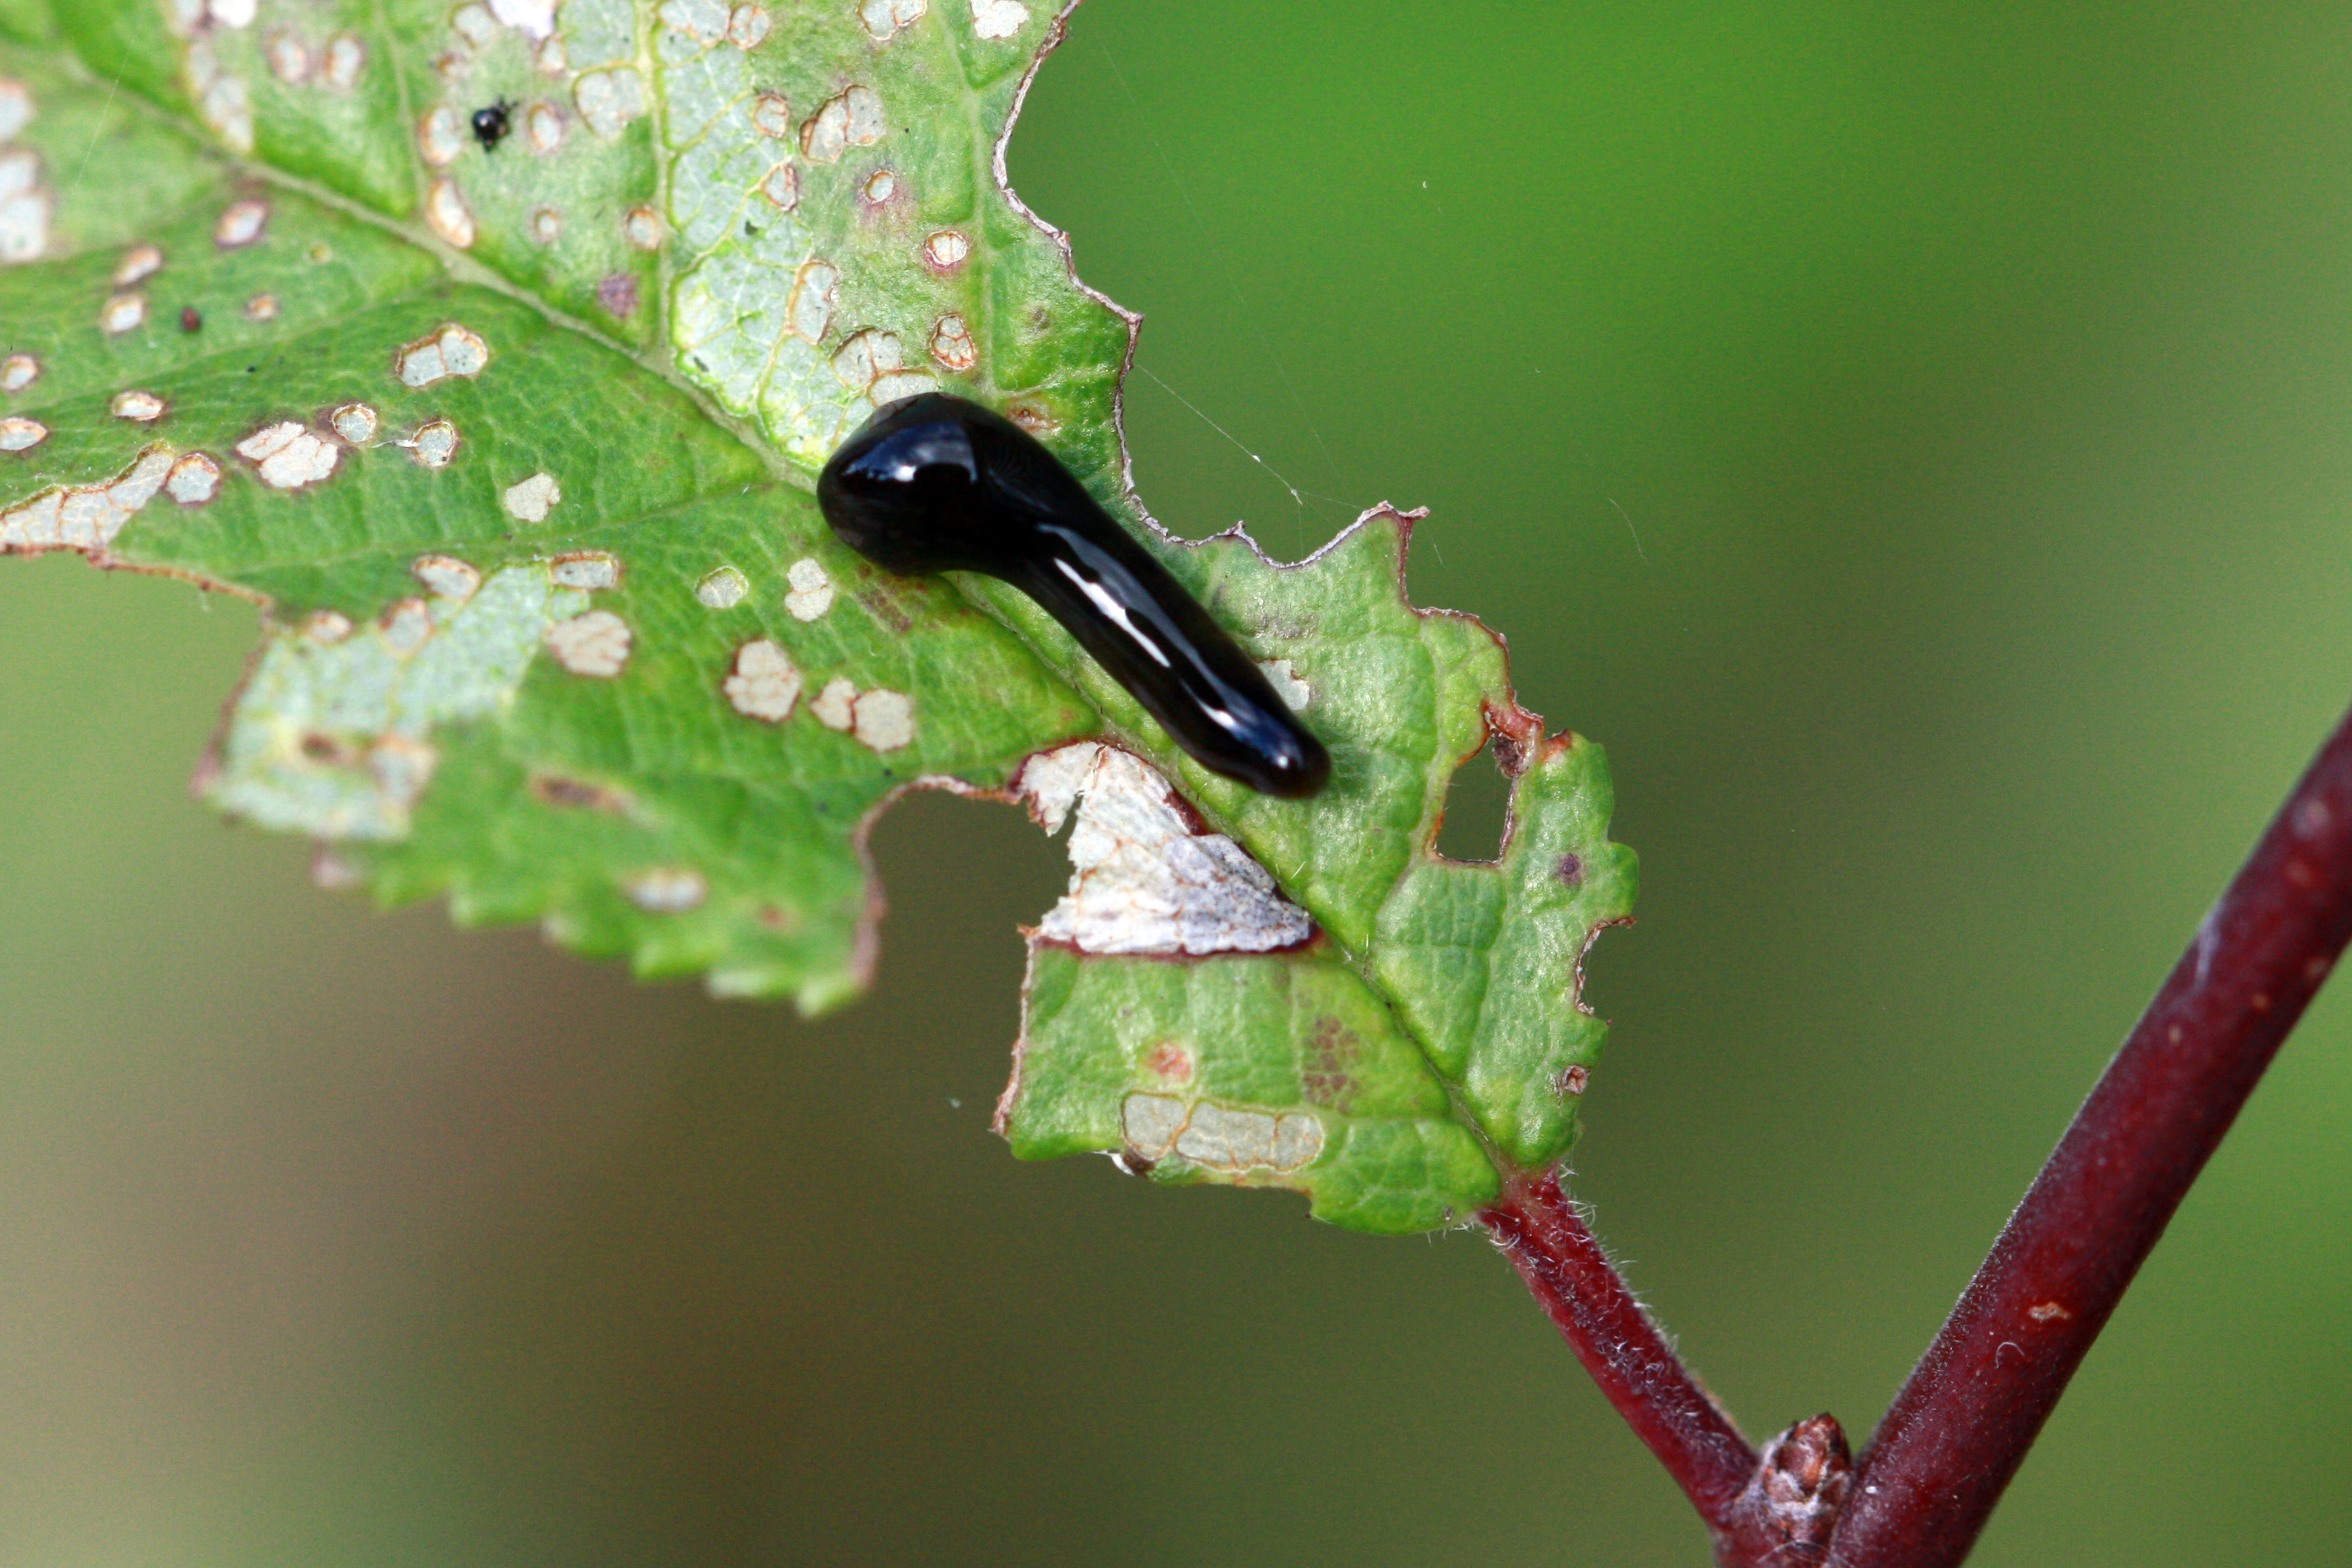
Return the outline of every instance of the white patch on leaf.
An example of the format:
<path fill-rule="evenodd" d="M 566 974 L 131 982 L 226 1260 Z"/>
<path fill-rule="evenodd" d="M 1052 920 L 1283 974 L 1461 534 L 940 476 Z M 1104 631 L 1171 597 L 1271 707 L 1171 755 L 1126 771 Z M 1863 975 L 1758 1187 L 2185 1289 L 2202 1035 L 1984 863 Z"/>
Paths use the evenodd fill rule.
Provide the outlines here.
<path fill-rule="evenodd" d="M 52 207 L 52 194 L 41 184 L 39 157 L 28 149 L 0 149 L 0 263 L 21 263 L 37 259 L 47 253 L 49 239 Z"/>
<path fill-rule="evenodd" d="M 37 110 L 35 99 L 23 82 L 11 79 L 0 79 L 0 141 L 9 140 L 34 120 Z"/>
<path fill-rule="evenodd" d="M 420 426 L 410 439 L 397 444 L 409 449 L 414 458 L 420 466 L 435 470 L 446 468 L 452 461 L 461 443 L 459 434 L 454 425 L 446 420 L 436 420 Z"/>
<path fill-rule="evenodd" d="M 1092 742 L 1082 742 L 1034 756 L 1023 768 L 1014 790 L 1049 833 L 1058 831 L 1075 807 L 1077 818 L 1067 847 L 1074 871 L 1067 892 L 1041 922 L 1041 934 L 1098 953 L 1263 952 L 1302 943 L 1315 930 L 1307 912 L 1284 898 L 1266 871 L 1229 837 L 1196 832 L 1164 776 L 1130 752 Z"/>
<path fill-rule="evenodd" d="M 975 36 L 982 39 L 1000 39 L 1011 37 L 1028 23 L 1030 14 L 1026 5 L 1016 0 L 970 0 Z"/>
<path fill-rule="evenodd" d="M 387 607 L 378 618 L 378 630 L 386 647 L 398 658 L 408 658 L 422 651 L 434 635 L 435 626 L 431 607 L 422 598 L 409 597 L 395 602 Z"/>
<path fill-rule="evenodd" d="M 142 281 L 161 270 L 164 264 L 164 255 L 159 247 L 152 244 L 140 244 L 126 251 L 113 273 L 113 284 L 118 289 L 126 289 Z"/>
<path fill-rule="evenodd" d="M 826 727 L 838 731 L 847 731 L 855 721 L 855 707 L 857 692 L 853 683 L 843 678 L 835 678 L 828 682 L 810 703 L 811 711 Z"/>
<path fill-rule="evenodd" d="M 215 245 L 222 248 L 236 248 L 253 244 L 261 237 L 266 228 L 270 210 L 268 202 L 257 198 L 247 198 L 234 203 L 223 211 L 215 225 L 214 237 Z"/>
<path fill-rule="evenodd" d="M 837 162 L 848 147 L 871 145 L 880 141 L 887 129 L 881 98 L 871 88 L 854 84 L 822 105 L 802 128 L 803 150 L 813 163 L 828 163 Z"/>
<path fill-rule="evenodd" d="M 101 309 L 100 322 L 102 331 L 110 335 L 121 335 L 135 330 L 144 323 L 147 316 L 147 300 L 142 292 L 130 291 L 111 296 Z"/>
<path fill-rule="evenodd" d="M 110 402 L 110 410 L 115 417 L 137 423 L 151 423 L 161 417 L 167 408 L 163 399 L 152 393 L 142 390 L 128 390 L 116 395 Z"/>
<path fill-rule="evenodd" d="M 948 313 L 939 318 L 929 342 L 929 350 L 934 360 L 950 371 L 959 373 L 969 371 L 976 363 L 978 355 L 977 346 L 964 317 L 956 313 Z"/>
<path fill-rule="evenodd" d="M 485 47 L 495 39 L 500 23 L 485 5 L 478 3 L 470 3 L 458 6 L 450 17 L 450 26 L 469 47 L 478 49 Z"/>
<path fill-rule="evenodd" d="M 1172 1096 L 1137 1092 L 1128 1095 L 1122 1104 L 1122 1139 L 1130 1151 L 1155 1163 L 1174 1154 L 1199 1165 L 1232 1173 L 1263 1168 L 1289 1173 L 1311 1163 L 1321 1152 L 1326 1139 L 1320 1119 L 1309 1112 L 1275 1113 L 1202 1102 L 1192 1103 Z"/>
<path fill-rule="evenodd" d="M 632 649 L 632 632 L 626 622 L 613 611 L 593 610 L 556 623 L 547 630 L 546 641 L 557 662 L 572 673 L 594 678 L 611 678 L 622 673 Z"/>
<path fill-rule="evenodd" d="M 835 597 L 835 588 L 823 566 L 811 557 L 793 562 L 786 574 L 790 589 L 785 599 L 787 610 L 795 619 L 806 623 L 819 619 L 830 610 Z"/>
<path fill-rule="evenodd" d="M 356 86 L 365 67 L 367 57 L 366 47 L 361 38 L 352 33 L 339 33 L 330 40 L 325 54 L 322 79 L 330 89 L 338 92 L 347 92 Z"/>
<path fill-rule="evenodd" d="M 922 247 L 924 260 L 930 268 L 942 272 L 951 272 L 960 268 L 970 257 L 971 247 L 969 239 L 961 232 L 952 228 L 935 231 L 927 237 Z"/>
<path fill-rule="evenodd" d="M 683 912 L 699 906 L 708 896 L 708 883 L 702 874 L 690 868 L 653 868 L 625 879 L 622 887 L 631 900 L 650 913 Z"/>
<path fill-rule="evenodd" d="M 182 458 L 171 467 L 164 486 L 165 492 L 176 502 L 184 506 L 197 505 L 210 500 L 217 491 L 221 477 L 221 469 L 217 461 L 205 453 L 197 452 Z"/>
<path fill-rule="evenodd" d="M 913 699 L 906 694 L 883 688 L 861 693 L 853 705 L 852 732 L 858 741 L 879 753 L 900 749 L 912 742 L 916 730 Z"/>
<path fill-rule="evenodd" d="M 277 489 L 294 489 L 320 482 L 331 476 L 337 465 L 341 447 L 310 431 L 299 421 L 284 421 L 265 427 L 237 444 L 236 452 L 254 463 L 263 482 Z"/>
<path fill-rule="evenodd" d="M 471 597 L 478 589 L 482 581 L 480 573 L 467 562 L 446 555 L 428 554 L 418 558 L 412 563 L 411 574 L 436 598 L 461 602 Z"/>
<path fill-rule="evenodd" d="M 454 179 L 445 176 L 436 180 L 428 190 L 425 202 L 425 213 L 428 225 L 438 237 L 457 249 L 470 248 L 477 237 L 477 228 L 469 205 Z"/>
<path fill-rule="evenodd" d="M 508 513 L 519 521 L 534 524 L 543 522 L 562 499 L 560 485 L 552 476 L 542 471 L 533 474 L 506 489 L 502 495 L 502 504 Z"/>
<path fill-rule="evenodd" d="M 423 117 L 419 125 L 417 139 L 420 154 L 427 164 L 435 168 L 446 168 L 463 153 L 466 138 L 465 125 L 457 110 L 448 103 L 434 105 Z"/>
<path fill-rule="evenodd" d="M 109 547 L 122 527 L 159 492 L 173 462 L 170 448 L 157 445 L 142 453 L 123 473 L 108 482 L 68 489 L 53 489 L 0 516 L 0 551 L 63 548 L 94 552 Z"/>
<path fill-rule="evenodd" d="M 373 439 L 378 427 L 378 414 L 371 405 L 363 403 L 351 403 L 337 407 L 331 415 L 330 421 L 337 436 L 347 443 L 355 447 L 363 446 Z"/>
<path fill-rule="evenodd" d="M 737 4 L 730 12 L 727 30 L 727 41 L 744 50 L 755 49 L 769 35 L 773 23 L 765 5 L 753 4 Z"/>
<path fill-rule="evenodd" d="M 310 79 L 312 63 L 309 47 L 299 37 L 289 32 L 281 30 L 273 33 L 265 43 L 265 54 L 273 75 L 287 85 L 299 85 Z"/>
<path fill-rule="evenodd" d="M 780 140 L 789 137 L 793 131 L 793 118 L 789 100 L 781 92 L 767 90 L 757 93 L 751 110 L 751 119 L 753 129 L 763 136 Z"/>
<path fill-rule="evenodd" d="M 38 420 L 25 416 L 9 416 L 0 419 L 0 452 L 19 452 L 27 450 L 47 439 L 50 432 L 48 426 Z"/>
<path fill-rule="evenodd" d="M 556 555 L 550 563 L 550 577 L 557 585 L 586 591 L 608 590 L 618 584 L 621 569 L 619 560 L 608 552 L 583 551 Z"/>
<path fill-rule="evenodd" d="M 443 325 L 432 335 L 403 346 L 396 358 L 396 372 L 403 384 L 413 388 L 426 387 L 450 376 L 478 376 L 489 361 L 490 352 L 483 338 L 470 330 L 454 322 Z"/>
<path fill-rule="evenodd" d="M 272 827 L 303 832 L 320 839 L 394 840 L 407 833 L 411 809 L 430 780 L 437 757 L 428 737 L 438 725 L 495 717 L 510 704 L 551 623 L 579 608 L 580 595 L 553 585 L 542 567 L 522 564 L 496 572 L 465 602 L 405 600 L 364 632 L 331 610 L 312 616 L 302 630 L 274 635 L 236 703 L 203 789 L 223 809 Z"/>
<path fill-rule="evenodd" d="M 551 36 L 555 23 L 556 0 L 488 0 L 489 9 L 497 20 L 519 31 L 535 43 Z"/>
<path fill-rule="evenodd" d="M 737 651 L 730 673 L 722 683 L 722 693 L 738 712 L 766 722 L 779 723 L 790 715 L 803 689 L 803 677 L 784 649 L 772 640 L 762 638 L 745 643 Z"/>
<path fill-rule="evenodd" d="M 1297 676 L 1290 659 L 1283 658 L 1260 663 L 1258 667 L 1276 693 L 1294 712 L 1306 710 L 1314 700 L 1315 693 L 1310 684 Z"/>
<path fill-rule="evenodd" d="M 858 9 L 861 23 L 869 35 L 877 41 L 887 41 L 898 30 L 912 25 L 928 11 L 928 0 L 863 0 Z"/>
<path fill-rule="evenodd" d="M 748 580 L 739 569 L 730 565 L 717 568 L 699 580 L 695 590 L 697 599 L 708 608 L 719 610 L 730 608 L 742 602 L 749 591 Z"/>
<path fill-rule="evenodd" d="M 798 166 L 787 160 L 774 164 L 761 181 L 759 189 L 771 205 L 782 211 L 790 212 L 797 209 L 801 197 L 801 184 Z"/>
<path fill-rule="evenodd" d="M 648 111 L 643 79 L 635 68 L 625 66 L 614 69 L 586 72 L 575 81 L 573 91 L 574 106 L 595 134 L 607 141 L 617 139 L 629 122 Z"/>

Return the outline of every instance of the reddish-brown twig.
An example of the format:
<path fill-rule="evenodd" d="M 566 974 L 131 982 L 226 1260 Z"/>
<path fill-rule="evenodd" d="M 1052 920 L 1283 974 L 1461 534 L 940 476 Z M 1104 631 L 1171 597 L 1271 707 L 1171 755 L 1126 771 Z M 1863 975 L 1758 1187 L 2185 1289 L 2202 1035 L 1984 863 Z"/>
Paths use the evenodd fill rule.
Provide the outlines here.
<path fill-rule="evenodd" d="M 1846 1568 L 1946 1568 L 1961 1561 L 2111 1311 L 2352 933 L 2352 717 L 2347 718 L 2321 751 L 2071 1125 L 1957 1307 L 1882 1422 L 1832 1543 L 1832 1562 Z"/>
<path fill-rule="evenodd" d="M 1826 1415 L 1790 1427 L 1759 1458 L 1716 1401 L 1685 1368 L 1610 1261 L 1553 1173 L 1517 1175 L 1481 1217 L 1607 1398 L 1691 1498 L 1727 1568 L 1822 1560 L 1843 1568 L 1948 1568 L 1961 1562 L 2107 1317 L 2352 934 L 2352 714 L 2346 717 L 2315 760 L 2084 1104 L 1935 1342 L 1886 1415 L 1857 1476 L 1850 1471 L 1837 1425 Z"/>
<path fill-rule="evenodd" d="M 1664 1335 L 1620 1276 L 1551 1172 L 1512 1179 L 1500 1200 L 1480 1216 L 1606 1397 L 1680 1484 L 1710 1528 L 1720 1532 L 1757 1469 L 1758 1455 L 1714 1398 L 1682 1364 Z"/>

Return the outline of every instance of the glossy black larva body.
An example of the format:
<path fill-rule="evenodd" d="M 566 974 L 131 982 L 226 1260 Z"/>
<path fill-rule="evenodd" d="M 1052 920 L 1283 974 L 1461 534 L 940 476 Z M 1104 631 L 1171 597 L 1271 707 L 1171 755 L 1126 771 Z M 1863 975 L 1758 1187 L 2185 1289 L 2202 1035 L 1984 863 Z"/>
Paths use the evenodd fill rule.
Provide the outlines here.
<path fill-rule="evenodd" d="M 1192 596 L 1100 507 L 1067 469 L 1029 434 L 992 411 L 946 395 L 928 394 L 888 404 L 834 455 L 819 478 L 818 500 L 832 528 L 852 549 L 888 570 L 917 574 L 961 569 L 1000 578 L 1038 602 L 1198 763 L 1268 795 L 1299 799 L 1318 793 L 1330 774 L 1329 754 L 1276 694 L 1258 668 Z"/>
<path fill-rule="evenodd" d="M 511 130 L 511 114 L 514 105 L 508 100 L 500 100 L 474 112 L 470 118 L 472 133 L 485 153 L 493 152 Z"/>

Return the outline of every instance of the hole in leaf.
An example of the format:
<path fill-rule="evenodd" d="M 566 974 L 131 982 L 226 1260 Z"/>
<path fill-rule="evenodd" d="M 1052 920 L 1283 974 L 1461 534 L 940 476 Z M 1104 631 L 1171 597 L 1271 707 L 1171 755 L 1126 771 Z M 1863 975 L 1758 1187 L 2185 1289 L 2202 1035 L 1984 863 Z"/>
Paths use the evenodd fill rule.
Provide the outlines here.
<path fill-rule="evenodd" d="M 1509 782 L 1495 761 L 1491 742 L 1457 769 L 1449 785 L 1444 818 L 1437 838 L 1437 851 L 1445 858 L 1465 861 L 1492 862 L 1499 859 L 1509 796 Z"/>

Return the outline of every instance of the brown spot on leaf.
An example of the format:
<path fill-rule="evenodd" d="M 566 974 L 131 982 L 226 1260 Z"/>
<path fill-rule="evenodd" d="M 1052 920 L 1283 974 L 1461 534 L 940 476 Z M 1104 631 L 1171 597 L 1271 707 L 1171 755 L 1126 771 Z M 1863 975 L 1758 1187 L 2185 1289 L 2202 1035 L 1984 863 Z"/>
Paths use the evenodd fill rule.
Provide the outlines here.
<path fill-rule="evenodd" d="M 1194 1071 L 1194 1062 L 1191 1052 L 1173 1041 L 1165 1041 L 1154 1047 L 1145 1060 L 1145 1066 L 1162 1079 L 1176 1083 L 1190 1082 Z"/>
<path fill-rule="evenodd" d="M 1580 886 L 1582 880 L 1583 869 L 1580 856 L 1571 853 L 1561 856 L 1555 866 L 1555 875 L 1562 884 L 1572 889 Z"/>
<path fill-rule="evenodd" d="M 360 759 L 356 748 L 338 737 L 320 731 L 311 731 L 304 734 L 299 742 L 299 750 L 306 760 L 324 765 L 341 767 L 356 766 Z"/>
<path fill-rule="evenodd" d="M 1559 1075 L 1557 1084 L 1557 1091 L 1562 1098 L 1582 1096 L 1590 1081 L 1590 1070 L 1582 1065 L 1571 1065 Z"/>
<path fill-rule="evenodd" d="M 565 808 L 599 810 L 616 815 L 626 815 L 628 805 L 626 797 L 613 790 L 591 782 L 553 774 L 535 774 L 530 780 L 530 789 L 534 797 L 548 805 Z"/>
<path fill-rule="evenodd" d="M 901 636 L 910 630 L 915 623 L 914 606 L 909 603 L 909 596 L 895 581 L 877 573 L 861 582 L 856 595 L 856 600 L 887 627 Z"/>
<path fill-rule="evenodd" d="M 1301 1059 L 1301 1083 L 1303 1095 L 1309 1102 L 1348 1113 L 1358 1086 L 1354 1072 L 1361 1053 L 1361 1038 L 1334 1017 L 1317 1018 Z"/>

